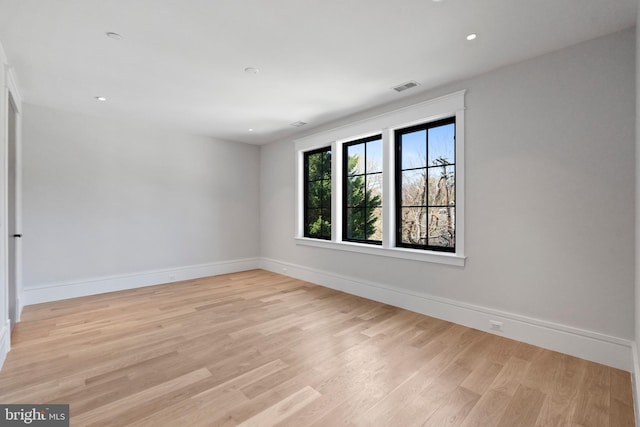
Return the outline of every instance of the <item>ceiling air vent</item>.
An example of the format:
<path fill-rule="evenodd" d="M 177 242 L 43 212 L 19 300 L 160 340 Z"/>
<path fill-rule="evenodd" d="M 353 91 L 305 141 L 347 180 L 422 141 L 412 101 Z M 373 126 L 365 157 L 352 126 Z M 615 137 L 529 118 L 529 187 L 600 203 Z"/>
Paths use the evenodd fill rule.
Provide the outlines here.
<path fill-rule="evenodd" d="M 418 86 L 418 83 L 414 81 L 410 81 L 403 84 L 393 87 L 394 90 L 398 92 L 402 92 L 404 91 L 415 87 Z"/>
<path fill-rule="evenodd" d="M 297 127 L 301 127 L 307 124 L 306 122 L 300 121 L 296 121 L 298 122 L 291 123 L 291 126 Z"/>

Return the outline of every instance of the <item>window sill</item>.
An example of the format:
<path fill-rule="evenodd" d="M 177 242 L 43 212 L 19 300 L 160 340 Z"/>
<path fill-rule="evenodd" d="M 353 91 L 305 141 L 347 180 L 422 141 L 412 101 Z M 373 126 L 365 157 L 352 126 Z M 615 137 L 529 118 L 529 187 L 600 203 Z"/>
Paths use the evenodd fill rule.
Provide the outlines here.
<path fill-rule="evenodd" d="M 367 254 L 379 256 L 404 259 L 416 261 L 435 263 L 457 266 L 461 267 L 465 265 L 466 256 L 449 253 L 402 248 L 384 248 L 380 246 L 366 244 L 347 242 L 334 242 L 325 240 L 297 237 L 295 239 L 297 245 L 316 247 L 320 248 Z"/>

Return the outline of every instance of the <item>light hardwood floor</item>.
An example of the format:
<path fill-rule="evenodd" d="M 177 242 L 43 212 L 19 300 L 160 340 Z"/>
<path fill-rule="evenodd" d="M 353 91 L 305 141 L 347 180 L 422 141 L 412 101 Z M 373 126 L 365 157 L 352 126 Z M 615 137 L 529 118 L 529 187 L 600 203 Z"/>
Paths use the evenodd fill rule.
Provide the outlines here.
<path fill-rule="evenodd" d="M 0 374 L 0 403 L 70 403 L 71 426 L 235 426 L 438 426 L 573 426 L 620 427 L 634 425 L 629 373 L 264 271 L 253 271 L 25 307 L 23 321 L 14 328 L 12 349 Z"/>

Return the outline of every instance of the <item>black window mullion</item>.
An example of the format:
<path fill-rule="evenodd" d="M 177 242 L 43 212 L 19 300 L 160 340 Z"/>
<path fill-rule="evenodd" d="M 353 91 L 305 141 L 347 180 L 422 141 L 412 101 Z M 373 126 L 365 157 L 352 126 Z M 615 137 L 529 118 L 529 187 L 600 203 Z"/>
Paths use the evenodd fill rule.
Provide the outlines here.
<path fill-rule="evenodd" d="M 348 234 L 348 215 L 347 213 L 350 206 L 348 202 L 349 198 L 349 181 L 351 177 L 349 177 L 348 172 L 349 172 L 348 167 L 349 160 L 348 155 L 348 144 L 344 144 L 342 150 L 343 148 L 343 162 L 342 166 L 343 170 L 343 189 L 342 193 L 343 197 L 342 210 L 342 239 L 344 240 Z"/>
<path fill-rule="evenodd" d="M 396 199 L 395 208 L 396 228 L 395 226 L 396 241 L 396 245 L 401 245 L 402 243 L 402 183 L 402 133 L 397 129 L 394 133 L 395 153 L 395 167 L 394 171 L 395 179 L 395 197 Z"/>
<path fill-rule="evenodd" d="M 429 219 L 430 221 L 429 212 L 429 199 L 430 201 L 429 185 L 429 132 L 426 128 L 425 135 L 425 145 L 426 143 L 425 151 L 426 155 L 425 164 L 426 165 L 425 172 L 425 198 L 424 200 L 426 216 L 426 222 L 425 226 L 426 230 L 425 235 L 425 245 L 428 246 L 430 237 L 430 228 Z"/>

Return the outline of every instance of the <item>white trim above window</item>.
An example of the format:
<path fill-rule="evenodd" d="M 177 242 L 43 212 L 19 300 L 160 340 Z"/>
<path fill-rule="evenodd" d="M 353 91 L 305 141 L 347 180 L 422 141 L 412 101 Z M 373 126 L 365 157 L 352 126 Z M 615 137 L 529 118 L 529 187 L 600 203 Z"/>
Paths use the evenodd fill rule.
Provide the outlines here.
<path fill-rule="evenodd" d="M 380 256 L 459 266 L 464 266 L 465 261 L 464 242 L 464 209 L 465 205 L 464 188 L 464 134 L 465 90 L 382 114 L 302 138 L 295 141 L 296 161 L 296 226 L 295 240 L 297 244 L 301 245 Z M 455 152 L 456 174 L 456 187 L 455 252 L 444 252 L 396 247 L 396 222 L 394 169 L 395 165 L 394 130 L 430 122 L 455 116 L 456 130 Z M 383 203 L 382 246 L 344 241 L 342 235 L 342 163 L 342 143 L 380 133 L 383 141 Z M 303 207 L 304 203 L 303 181 L 304 171 L 304 153 L 315 149 L 331 146 L 332 154 L 332 231 L 331 240 L 323 240 L 303 237 L 304 217 Z"/>

